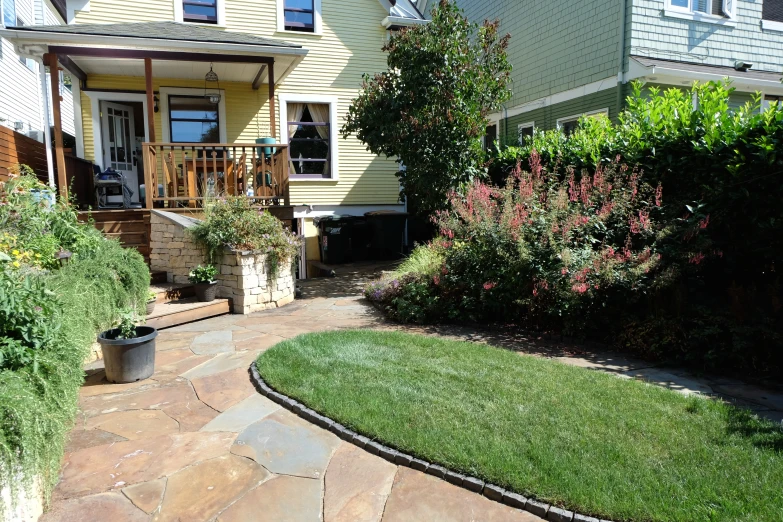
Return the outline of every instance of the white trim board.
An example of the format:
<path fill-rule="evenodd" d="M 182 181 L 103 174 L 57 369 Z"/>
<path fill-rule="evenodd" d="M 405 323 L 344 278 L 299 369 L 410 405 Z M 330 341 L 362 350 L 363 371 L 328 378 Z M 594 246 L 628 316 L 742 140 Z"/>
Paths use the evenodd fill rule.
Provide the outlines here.
<path fill-rule="evenodd" d="M 106 92 L 102 91 L 84 91 L 91 103 L 93 134 L 93 149 L 94 163 L 99 165 L 100 169 L 104 170 L 102 146 L 102 127 L 100 115 L 100 101 L 120 102 L 142 102 L 143 106 L 144 124 L 144 142 L 149 142 L 148 128 L 149 129 L 146 98 L 146 94 L 140 93 Z"/>
<path fill-rule="evenodd" d="M 294 207 L 294 216 L 297 220 L 298 218 L 309 219 L 320 217 L 331 216 L 336 214 L 341 215 L 362 216 L 367 212 L 379 210 L 394 210 L 402 212 L 406 212 L 404 204 L 377 204 L 373 205 L 298 205 Z"/>
<path fill-rule="evenodd" d="M 783 22 L 772 21 L 768 20 L 762 20 L 761 25 L 762 29 L 765 30 L 776 31 L 783 32 Z"/>
<path fill-rule="evenodd" d="M 579 98 L 616 87 L 618 83 L 617 75 L 572 89 L 553 94 L 533 101 L 522 104 L 502 112 L 494 113 L 488 116 L 489 121 L 497 121 L 519 115 L 534 110 Z"/>
<path fill-rule="evenodd" d="M 312 178 L 308 179 L 294 178 L 290 179 L 291 183 L 308 182 L 330 182 L 339 180 L 339 155 L 338 122 L 337 111 L 338 97 L 330 95 L 323 95 L 291 93 L 278 93 L 280 143 L 285 144 L 289 143 L 287 119 L 287 102 L 329 104 L 330 108 L 330 141 L 331 153 L 330 178 Z"/>
<path fill-rule="evenodd" d="M 200 96 L 204 96 L 204 89 L 198 88 L 187 88 L 159 87 L 159 111 L 161 115 L 162 137 L 164 143 L 171 142 L 169 103 L 168 97 L 171 95 Z M 226 94 L 224 90 L 220 88 L 221 99 L 218 105 L 219 133 L 221 143 L 228 143 L 226 126 L 227 128 Z"/>

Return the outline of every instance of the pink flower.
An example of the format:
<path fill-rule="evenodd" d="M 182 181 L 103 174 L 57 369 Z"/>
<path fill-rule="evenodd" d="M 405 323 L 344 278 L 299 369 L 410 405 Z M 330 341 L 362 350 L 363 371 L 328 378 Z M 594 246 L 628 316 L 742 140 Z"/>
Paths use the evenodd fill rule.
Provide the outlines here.
<path fill-rule="evenodd" d="M 495 282 L 485 282 L 483 285 L 484 290 L 488 291 L 494 288 L 498 284 Z"/>
<path fill-rule="evenodd" d="M 655 194 L 655 202 L 656 206 L 660 207 L 662 203 L 662 185 L 659 183 L 656 189 Z"/>
<path fill-rule="evenodd" d="M 438 275 L 434 275 L 436 276 L 433 276 L 433 282 L 436 286 L 440 284 L 440 278 Z"/>
<path fill-rule="evenodd" d="M 700 220 L 699 224 L 699 228 L 702 229 L 706 229 L 709 224 L 710 220 L 710 215 L 708 214 L 704 219 Z"/>
<path fill-rule="evenodd" d="M 703 253 L 699 252 L 699 253 L 692 255 L 689 261 L 689 263 L 698 265 L 704 260 L 706 256 Z"/>
<path fill-rule="evenodd" d="M 589 288 L 587 284 L 585 283 L 577 283 L 572 286 L 572 291 L 576 292 L 581 294 L 587 292 L 588 288 Z"/>

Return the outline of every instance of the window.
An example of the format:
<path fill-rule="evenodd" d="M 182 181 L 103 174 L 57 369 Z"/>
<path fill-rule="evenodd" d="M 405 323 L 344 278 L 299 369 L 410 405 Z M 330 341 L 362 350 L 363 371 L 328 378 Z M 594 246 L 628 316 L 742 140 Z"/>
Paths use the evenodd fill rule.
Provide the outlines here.
<path fill-rule="evenodd" d="M 608 108 L 599 110 L 558 119 L 557 122 L 557 128 L 561 130 L 566 136 L 570 136 L 578 128 L 579 120 L 583 117 L 597 118 L 603 116 L 608 117 L 609 113 Z"/>
<path fill-rule="evenodd" d="M 315 0 L 284 0 L 284 29 L 288 31 L 315 32 Z"/>
<path fill-rule="evenodd" d="M 218 24 L 218 11 L 217 0 L 182 0 L 182 19 L 186 22 L 209 23 L 214 24 Z"/>
<path fill-rule="evenodd" d="M 329 104 L 319 103 L 310 103 L 292 102 L 287 104 L 287 121 L 289 141 L 289 155 L 290 159 L 289 172 L 291 176 L 302 176 L 318 178 L 330 178 L 331 146 L 331 109 Z"/>
<path fill-rule="evenodd" d="M 527 140 L 533 137 L 535 128 L 534 122 L 526 122 L 528 123 L 518 124 L 518 138 L 520 145 L 524 145 Z"/>
<path fill-rule="evenodd" d="M 664 13 L 666 16 L 706 22 L 730 25 L 734 25 L 736 9 L 736 0 L 666 0 L 666 6 Z"/>
<path fill-rule="evenodd" d="M 36 71 L 35 65 L 35 61 L 32 59 L 19 56 L 19 62 L 27 67 L 31 71 Z M 17 17 L 15 21 L 15 26 L 21 27 L 25 25 L 21 19 Z"/>
<path fill-rule="evenodd" d="M 780 31 L 783 31 L 783 0 L 763 0 L 762 13 L 762 28 Z"/>
<path fill-rule="evenodd" d="M 5 27 L 9 27 L 13 26 L 17 24 L 16 10 L 15 5 L 15 0 L 0 0 L 0 2 L 2 9 L 2 22 Z"/>
<path fill-rule="evenodd" d="M 485 130 L 485 134 L 483 142 L 483 146 L 484 150 L 489 151 L 495 151 L 495 143 L 497 139 L 497 124 L 492 124 L 487 126 Z"/>
<path fill-rule="evenodd" d="M 205 98 L 201 96 L 172 96 L 168 98 L 170 130 L 170 139 L 172 143 L 220 143 L 220 126 L 218 106 L 211 103 Z"/>
<path fill-rule="evenodd" d="M 763 99 L 762 104 L 761 110 L 764 111 L 768 109 L 771 105 L 776 104 L 780 105 L 783 100 L 783 96 L 765 95 Z"/>

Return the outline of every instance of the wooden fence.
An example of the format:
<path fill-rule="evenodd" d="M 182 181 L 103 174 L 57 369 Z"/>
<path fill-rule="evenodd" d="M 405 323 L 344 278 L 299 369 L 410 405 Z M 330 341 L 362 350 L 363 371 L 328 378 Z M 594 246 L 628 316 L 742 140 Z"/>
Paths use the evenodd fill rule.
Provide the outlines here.
<path fill-rule="evenodd" d="M 31 167 L 42 181 L 48 181 L 48 172 L 45 145 L 29 137 L 14 131 L 4 126 L 0 126 L 0 181 L 4 181 L 8 179 L 9 170 L 12 166 L 20 163 L 25 164 Z"/>

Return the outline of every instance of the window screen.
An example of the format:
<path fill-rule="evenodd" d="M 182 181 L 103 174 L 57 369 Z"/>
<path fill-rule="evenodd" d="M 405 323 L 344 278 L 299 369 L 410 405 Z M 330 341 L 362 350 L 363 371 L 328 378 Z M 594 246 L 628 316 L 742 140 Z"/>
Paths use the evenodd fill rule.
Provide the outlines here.
<path fill-rule="evenodd" d="M 780 22 L 783 22 L 783 0 L 763 0 L 762 19 L 765 20 Z"/>

